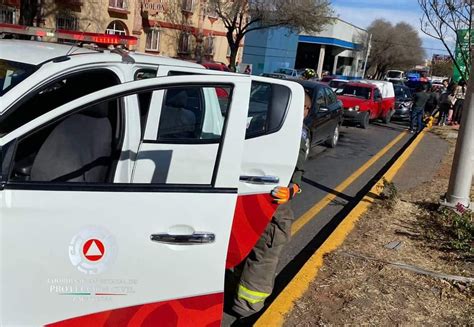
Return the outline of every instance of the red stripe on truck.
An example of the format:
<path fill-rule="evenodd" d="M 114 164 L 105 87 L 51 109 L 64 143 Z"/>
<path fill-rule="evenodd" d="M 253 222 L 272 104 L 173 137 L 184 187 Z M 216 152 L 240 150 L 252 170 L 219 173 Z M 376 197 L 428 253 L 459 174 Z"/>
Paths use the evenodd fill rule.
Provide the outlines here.
<path fill-rule="evenodd" d="M 254 195 L 243 195 L 238 197 L 233 221 L 226 262 L 226 270 L 234 267 L 241 263 L 248 255 L 259 239 L 268 224 L 271 220 L 277 208 L 277 204 L 273 203 L 273 198 L 268 194 L 256 194 Z"/>
<path fill-rule="evenodd" d="M 139 326 L 144 327 L 172 327 L 198 326 L 219 327 L 221 324 L 224 297 L 222 293 L 213 294 L 181 299 L 140 305 L 106 311 L 69 319 L 62 321 L 46 325 L 47 327 L 120 327 L 124 326 L 131 327 Z"/>

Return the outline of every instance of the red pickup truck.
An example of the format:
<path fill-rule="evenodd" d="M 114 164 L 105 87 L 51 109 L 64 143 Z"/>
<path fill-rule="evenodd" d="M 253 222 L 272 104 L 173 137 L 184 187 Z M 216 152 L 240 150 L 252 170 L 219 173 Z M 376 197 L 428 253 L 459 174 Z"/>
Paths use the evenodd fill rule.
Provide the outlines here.
<path fill-rule="evenodd" d="M 343 104 L 344 111 L 343 116 L 345 121 L 357 123 L 363 128 L 367 128 L 371 120 L 382 119 L 386 124 L 390 121 L 395 109 L 395 97 L 392 84 L 388 82 L 374 81 L 367 82 L 351 82 L 346 84 L 338 93 L 338 98 Z"/>

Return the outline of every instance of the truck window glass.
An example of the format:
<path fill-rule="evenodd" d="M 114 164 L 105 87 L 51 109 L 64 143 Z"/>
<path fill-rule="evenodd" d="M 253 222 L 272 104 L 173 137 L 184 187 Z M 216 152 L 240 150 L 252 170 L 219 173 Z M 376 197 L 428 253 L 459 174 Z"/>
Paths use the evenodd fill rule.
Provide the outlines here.
<path fill-rule="evenodd" d="M 290 97 L 290 91 L 287 87 L 279 85 L 259 82 L 252 82 L 251 92 L 250 96 L 246 135 L 246 139 L 247 139 L 277 132 L 282 126 L 286 113 Z"/>
<path fill-rule="evenodd" d="M 221 102 L 229 103 L 228 98 L 230 93 L 230 87 L 226 86 L 210 87 L 193 86 L 189 87 L 176 87 L 166 90 L 161 112 L 157 140 L 161 143 L 181 143 L 185 144 L 208 143 L 219 143 L 223 130 L 227 109 L 222 110 L 221 106 Z"/>
<path fill-rule="evenodd" d="M 33 73 L 37 68 L 36 66 L 18 62 L 0 59 L 0 97 L 6 93 L 14 87 Z"/>
<path fill-rule="evenodd" d="M 121 153 L 123 138 L 123 100 L 119 98 L 88 106 L 80 111 L 69 115 L 38 129 L 32 133 L 20 139 L 14 157 L 14 162 L 9 182 L 35 182 L 62 183 L 66 182 L 85 183 L 109 183 L 113 182 L 115 168 Z"/>
<path fill-rule="evenodd" d="M 115 73 L 107 69 L 97 69 L 77 73 L 65 76 L 50 83 L 35 93 L 26 96 L 24 100 L 12 108 L 0 118 L 0 136 L 4 135 L 36 118 L 60 106 L 83 96 L 94 92 L 121 83 Z"/>

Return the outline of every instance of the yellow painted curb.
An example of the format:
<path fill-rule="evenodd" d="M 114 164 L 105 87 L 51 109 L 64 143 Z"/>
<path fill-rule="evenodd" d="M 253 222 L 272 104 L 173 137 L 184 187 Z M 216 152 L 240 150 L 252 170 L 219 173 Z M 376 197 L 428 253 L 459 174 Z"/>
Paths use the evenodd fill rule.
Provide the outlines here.
<path fill-rule="evenodd" d="M 255 327 L 282 326 L 284 322 L 285 315 L 291 311 L 295 303 L 306 291 L 311 283 L 316 277 L 320 268 L 323 264 L 323 256 L 338 248 L 344 241 L 347 236 L 352 230 L 359 219 L 374 201 L 374 197 L 366 195 L 347 216 L 305 264 L 287 286 L 262 315 L 254 325 Z M 423 131 L 395 162 L 379 181 L 372 187 L 368 194 L 372 194 L 379 195 L 383 189 L 384 179 L 388 181 L 392 181 L 395 175 L 405 163 L 427 133 Z"/>

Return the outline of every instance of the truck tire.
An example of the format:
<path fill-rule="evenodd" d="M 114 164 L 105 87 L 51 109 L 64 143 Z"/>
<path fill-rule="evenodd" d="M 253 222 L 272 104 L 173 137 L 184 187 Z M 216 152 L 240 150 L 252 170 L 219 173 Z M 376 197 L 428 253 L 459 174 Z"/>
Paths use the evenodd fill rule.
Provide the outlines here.
<path fill-rule="evenodd" d="M 368 128 L 370 121 L 370 112 L 366 112 L 362 117 L 360 123 L 361 128 L 366 129 Z"/>
<path fill-rule="evenodd" d="M 330 148 L 335 148 L 338 142 L 339 138 L 339 125 L 338 123 L 334 129 L 332 136 L 325 142 L 326 146 L 327 146 Z"/>
<path fill-rule="evenodd" d="M 390 123 L 391 120 L 393 115 L 394 111 L 392 108 L 390 111 L 388 111 L 386 115 L 383 119 L 383 123 L 387 124 Z"/>

